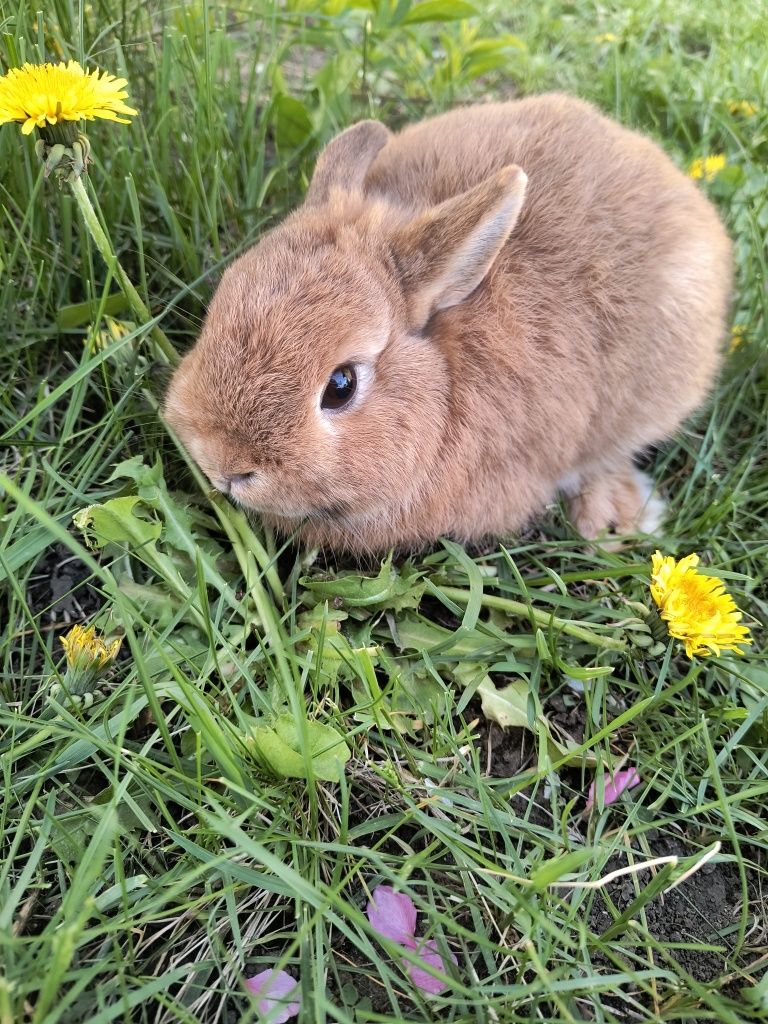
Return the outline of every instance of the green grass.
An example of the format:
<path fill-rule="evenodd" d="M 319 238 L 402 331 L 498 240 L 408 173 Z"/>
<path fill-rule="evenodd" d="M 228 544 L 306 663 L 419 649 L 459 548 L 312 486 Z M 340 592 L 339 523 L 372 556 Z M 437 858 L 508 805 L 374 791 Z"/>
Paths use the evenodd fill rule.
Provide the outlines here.
<path fill-rule="evenodd" d="M 119 257 L 161 326 L 180 350 L 192 342 L 218 275 L 229 260 L 299 200 L 320 145 L 338 128 L 370 114 L 397 125 L 468 100 L 567 88 L 656 137 L 682 167 L 706 153 L 725 152 L 729 166 L 710 186 L 735 241 L 738 274 L 732 319 L 745 330 L 708 408 L 654 461 L 653 473 L 672 501 L 660 548 L 678 555 L 693 551 L 729 584 L 754 631 L 748 656 L 689 661 L 672 645 L 657 659 L 623 646 L 639 602 L 647 607 L 648 545 L 595 552 L 573 535 L 559 508 L 527 534 L 477 559 L 449 543 L 369 584 L 309 562 L 212 497 L 165 433 L 156 408 L 166 370 L 143 323 L 103 351 L 83 344 L 106 312 L 132 322 L 66 191 L 43 179 L 31 145 L 12 125 L 0 128 L 0 267 L 2 488 L 0 492 L 0 1023 L 256 1021 L 241 979 L 276 963 L 301 980 L 302 1021 L 736 1021 L 764 1019 L 768 1011 L 765 806 L 768 793 L 768 674 L 764 661 L 768 538 L 766 235 L 768 227 L 768 38 L 760 4 L 703 0 L 490 2 L 466 19 L 408 23 L 409 2 L 177 3 L 53 0 L 45 6 L 0 0 L 0 65 L 72 57 L 124 74 L 141 115 L 130 127 L 95 124 L 90 189 Z M 419 928 L 459 963 L 443 996 L 423 998 L 363 916 L 369 892 L 380 882 L 409 891 L 419 910 Z M 64 615 L 124 638 L 121 655 L 93 704 L 52 698 L 50 686 L 63 680 Z M 627 755 L 643 783 L 613 806 L 583 815 L 586 787 Z M 91 551 L 71 517 L 86 507 L 133 495 L 140 499 L 113 521 L 116 541 Z M 721 852 L 667 896 L 660 892 L 720 841 Z M 603 891 L 581 886 L 626 865 L 639 869 Z M 285 713 L 296 726 L 292 758 L 272 729 Z M 673 851 L 680 865 L 639 871 L 642 861 Z M 484 710 L 524 727 L 506 735 L 485 723 Z M 579 734 L 576 749 L 563 752 L 561 727 Z M 728 106 L 743 99 L 757 107 L 750 117 Z M 339 772 L 339 735 L 351 756 Z"/>

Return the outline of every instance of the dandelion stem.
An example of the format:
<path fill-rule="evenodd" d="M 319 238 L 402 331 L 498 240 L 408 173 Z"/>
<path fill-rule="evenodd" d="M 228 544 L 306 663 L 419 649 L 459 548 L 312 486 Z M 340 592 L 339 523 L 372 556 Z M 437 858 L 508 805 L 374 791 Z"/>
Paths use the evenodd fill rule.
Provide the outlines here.
<path fill-rule="evenodd" d="M 539 610 L 526 603 L 492 595 L 484 594 L 482 598 L 482 605 L 522 617 L 532 618 L 537 625 L 545 629 L 552 627 L 596 647 L 607 650 L 627 651 L 627 643 L 612 637 L 599 635 L 573 622 L 559 618 L 545 611 Z M 448 598 L 466 605 L 470 598 L 470 592 L 458 588 L 448 587 L 440 587 L 440 592 Z"/>
<path fill-rule="evenodd" d="M 99 221 L 81 178 L 73 175 L 69 183 L 86 225 L 98 250 L 108 267 L 116 277 L 134 312 L 146 324 L 152 320 L 151 314 L 117 258 L 110 241 Z M 171 365 L 176 365 L 179 360 L 178 354 L 161 328 L 156 323 L 152 328 L 151 335 L 157 347 Z"/>

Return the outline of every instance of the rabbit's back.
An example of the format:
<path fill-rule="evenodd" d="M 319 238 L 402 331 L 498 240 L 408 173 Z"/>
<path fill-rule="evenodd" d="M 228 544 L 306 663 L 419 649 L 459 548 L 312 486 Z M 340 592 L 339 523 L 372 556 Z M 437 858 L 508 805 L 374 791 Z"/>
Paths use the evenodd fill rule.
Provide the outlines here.
<path fill-rule="evenodd" d="M 657 144 L 605 117 L 587 102 L 559 94 L 547 94 L 522 100 L 461 108 L 405 129 L 384 147 L 366 175 L 366 191 L 406 206 L 428 207 L 476 185 L 507 164 L 519 164 L 529 177 L 523 211 L 492 273 L 454 318 L 454 335 L 492 350 L 499 369 L 513 376 L 518 390 L 550 407 L 553 392 L 577 397 L 583 413 L 583 430 L 561 440 L 569 462 L 574 460 L 573 445 L 578 444 L 586 462 L 605 445 L 616 443 L 632 451 L 667 436 L 703 400 L 717 369 L 731 280 L 729 240 L 711 203 Z M 530 423 L 532 434 L 543 429 L 544 423 Z"/>
<path fill-rule="evenodd" d="M 575 230 L 586 225 L 580 214 L 590 213 L 589 222 L 599 221 L 602 209 L 611 217 L 610 226 L 631 219 L 639 201 L 671 205 L 676 200 L 697 202 L 698 192 L 655 143 L 603 116 L 589 103 L 564 94 L 552 93 L 504 103 L 490 103 L 457 109 L 410 126 L 392 138 L 375 159 L 365 178 L 365 190 L 416 208 L 434 205 L 477 185 L 506 165 L 519 164 L 530 178 L 525 211 L 515 228 L 518 237 L 525 222 L 537 221 L 540 229 L 542 213 L 547 215 L 546 228 Z M 580 219 L 575 223 L 565 217 L 565 213 Z"/>

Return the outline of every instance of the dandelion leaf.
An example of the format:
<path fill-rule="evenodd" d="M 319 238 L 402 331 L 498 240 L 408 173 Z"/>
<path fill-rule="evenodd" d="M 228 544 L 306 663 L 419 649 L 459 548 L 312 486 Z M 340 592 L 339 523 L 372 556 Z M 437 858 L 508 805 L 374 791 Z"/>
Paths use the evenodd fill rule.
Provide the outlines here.
<path fill-rule="evenodd" d="M 92 505 L 80 511 L 73 516 L 74 523 L 82 532 L 87 545 L 92 550 L 100 550 L 110 543 L 115 543 L 137 549 L 153 544 L 159 538 L 162 531 L 162 524 L 153 517 L 139 496 L 132 495 L 111 499 L 102 504 Z M 140 517 L 139 512 L 145 513 Z"/>
<path fill-rule="evenodd" d="M 314 778 L 332 782 L 339 782 L 344 771 L 344 767 L 350 756 L 350 752 L 344 737 L 332 727 L 319 722 L 305 721 L 300 727 L 290 715 L 280 715 L 272 727 L 256 726 L 246 740 L 246 744 L 251 752 L 268 771 L 280 778 Z"/>
<path fill-rule="evenodd" d="M 418 607 L 426 587 L 421 573 L 406 563 L 399 572 L 392 566 L 391 558 L 383 562 L 379 573 L 374 577 L 351 573 L 330 577 L 303 577 L 299 582 L 308 592 L 311 601 L 331 601 L 344 608 L 364 608 L 371 611 L 384 610 L 398 611 Z"/>

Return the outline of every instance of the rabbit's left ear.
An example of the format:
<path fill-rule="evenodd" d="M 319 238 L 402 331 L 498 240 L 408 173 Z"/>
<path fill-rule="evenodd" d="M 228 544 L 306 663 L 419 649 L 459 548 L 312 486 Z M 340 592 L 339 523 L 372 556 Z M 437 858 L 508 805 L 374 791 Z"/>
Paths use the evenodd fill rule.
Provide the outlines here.
<path fill-rule="evenodd" d="M 434 312 L 451 307 L 465 300 L 485 277 L 517 221 L 525 196 L 527 177 L 519 166 L 509 165 L 472 189 L 448 200 L 422 214 L 395 232 L 392 241 L 413 328 L 420 329 Z"/>
<path fill-rule="evenodd" d="M 333 139 L 321 152 L 305 199 L 306 204 L 319 205 L 327 201 L 332 190 L 337 189 L 349 192 L 360 190 L 367 172 L 374 159 L 392 135 L 383 123 L 367 119 L 352 126 Z"/>

